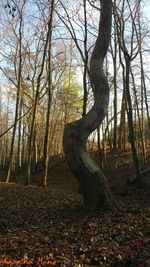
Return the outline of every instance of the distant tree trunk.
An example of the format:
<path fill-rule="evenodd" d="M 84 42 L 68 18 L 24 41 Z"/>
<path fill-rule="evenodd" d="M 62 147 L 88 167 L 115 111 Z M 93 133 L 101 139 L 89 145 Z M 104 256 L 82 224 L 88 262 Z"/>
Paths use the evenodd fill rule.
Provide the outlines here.
<path fill-rule="evenodd" d="M 31 127 L 29 139 L 28 154 L 28 161 L 27 172 L 26 185 L 28 185 L 30 184 L 31 176 L 31 161 L 32 157 L 33 143 L 33 139 L 35 123 L 36 117 L 37 109 L 40 93 L 41 80 L 44 69 L 45 59 L 46 59 L 46 55 L 49 39 L 51 28 L 51 17 L 48 22 L 48 26 L 46 38 L 43 54 L 41 66 L 40 72 L 37 79 L 37 85 L 35 97 L 33 111 L 32 116 Z"/>
<path fill-rule="evenodd" d="M 83 79 L 83 87 L 84 91 L 83 102 L 83 111 L 82 116 L 85 116 L 86 115 L 87 105 L 88 92 L 87 87 L 87 79 L 88 63 L 88 57 L 87 40 L 87 32 L 88 34 L 87 25 L 87 17 L 86 2 L 88 1 L 84 0 L 83 2 L 84 12 L 84 24 L 85 22 L 84 27 L 85 31 L 84 36 L 84 53 L 85 57 L 84 62 Z"/>
<path fill-rule="evenodd" d="M 9 142 L 9 136 L 8 131 L 5 136 L 4 134 L 3 140 L 4 144 L 3 147 L 4 145 L 3 153 L 2 158 L 3 156 L 3 168 L 6 168 L 6 165 L 8 168 L 8 157 L 9 151 L 8 151 L 9 149 L 8 148 L 9 144 L 8 146 Z M 6 115 L 7 113 L 5 120 L 5 129 L 8 129 L 9 113 L 9 108 L 10 96 L 8 93 L 7 98 L 7 102 Z"/>
<path fill-rule="evenodd" d="M 44 171 L 43 186 L 46 187 L 47 185 L 48 173 L 48 169 L 49 151 L 49 136 L 50 128 L 49 130 L 50 118 L 50 113 L 51 101 L 52 95 L 51 97 L 52 91 L 52 70 L 51 53 L 52 43 L 51 45 L 52 37 L 52 23 L 53 19 L 54 5 L 54 0 L 52 0 L 51 3 L 50 19 L 51 21 L 49 25 L 49 32 L 50 30 L 49 36 L 49 40 L 48 57 L 48 95 L 48 101 L 47 108 L 46 125 L 45 133 L 44 144 Z"/>
<path fill-rule="evenodd" d="M 122 60 L 121 53 L 121 48 L 119 44 L 119 60 L 122 67 L 122 74 L 123 88 L 122 101 L 121 106 L 121 110 L 120 123 L 118 137 L 118 147 L 122 152 L 122 149 L 125 153 L 126 145 L 125 131 L 126 125 L 126 106 L 125 89 L 125 79 L 126 81 L 125 74 L 125 68 L 124 64 Z M 118 39 L 118 43 L 120 41 L 119 38 L 119 37 L 117 34 Z M 117 33 L 118 34 L 118 30 Z"/>
<path fill-rule="evenodd" d="M 99 159 L 99 163 L 102 170 L 103 168 L 103 158 L 101 146 L 100 130 L 100 127 L 98 127 L 97 130 L 97 143 L 98 151 Z"/>
<path fill-rule="evenodd" d="M 126 116 L 126 109 L 125 96 L 125 92 L 123 88 L 122 102 L 121 105 L 121 111 L 120 122 L 118 134 L 118 147 L 121 151 L 125 152 L 126 146 L 125 134 L 126 122 L 125 118 Z"/>
<path fill-rule="evenodd" d="M 130 92 L 129 85 L 130 67 L 130 59 L 126 56 L 125 55 L 126 67 L 126 85 L 125 89 L 127 102 L 128 106 L 127 107 L 128 127 L 129 127 L 129 140 L 131 144 L 132 153 L 134 166 L 136 174 L 137 179 L 139 179 L 140 175 L 140 169 L 138 157 L 136 148 L 135 143 L 135 136 L 133 122 L 132 105 Z"/>
<path fill-rule="evenodd" d="M 112 75 L 114 75 L 113 79 L 114 95 L 113 105 L 114 109 L 114 117 L 113 134 L 113 148 L 116 152 L 117 146 L 117 38 L 116 34 L 117 36 L 116 26 L 114 22 L 114 41 L 113 41 L 114 43 L 113 48 L 111 44 L 111 51 L 113 62 L 113 70 L 114 74 Z M 116 2 L 117 1 L 114 1 L 114 6 Z M 113 51 L 114 49 L 114 53 Z"/>
<path fill-rule="evenodd" d="M 22 22 L 23 24 L 22 18 L 22 14 L 20 14 L 19 34 L 19 63 L 18 67 L 17 82 L 17 93 L 16 98 L 15 115 L 14 124 L 12 136 L 11 142 L 10 153 L 8 167 L 6 174 L 6 177 L 5 182 L 8 183 L 10 179 L 10 175 L 13 158 L 14 150 L 14 145 L 16 132 L 18 119 L 19 108 L 20 100 L 21 81 L 22 61 L 22 28 Z"/>
<path fill-rule="evenodd" d="M 22 167 L 22 157 L 21 155 L 22 145 L 21 130 L 22 122 L 23 121 L 19 120 L 18 127 L 18 144 L 17 159 L 17 164 L 18 168 Z M 19 113 L 19 117 L 21 117 L 22 111 L 22 98 L 20 102 Z"/>
<path fill-rule="evenodd" d="M 22 133 L 22 149 L 21 158 L 22 166 L 25 166 L 26 160 L 25 154 L 26 140 L 25 133 L 25 129 L 26 125 L 25 127 L 24 117 L 23 119 L 23 123 L 22 121 L 23 126 Z M 23 111 L 24 113 L 24 110 Z"/>
<path fill-rule="evenodd" d="M 38 79 L 37 85 L 37 89 L 34 102 L 33 114 L 32 115 L 31 126 L 29 138 L 28 143 L 28 151 L 27 166 L 27 170 L 26 185 L 29 185 L 30 184 L 31 176 L 31 165 L 33 145 L 33 139 L 34 133 L 35 121 L 37 108 L 39 96 L 39 92 L 40 82 L 41 76 L 39 76 Z"/>
<path fill-rule="evenodd" d="M 149 130 L 149 134 L 150 132 L 150 118 L 148 102 L 147 94 L 147 90 L 145 80 L 145 76 L 143 60 L 142 45 L 142 29 L 141 12 L 141 7 L 139 4 L 138 17 L 138 41 L 139 51 L 140 61 L 141 77 L 141 88 L 143 91 L 144 96 L 145 100 L 146 111 L 147 115 L 148 124 Z"/>
<path fill-rule="evenodd" d="M 125 33 L 126 25 L 125 13 L 124 13 L 126 8 L 125 4 L 125 0 L 123 0 L 122 3 L 122 8 L 120 11 L 115 5 L 114 10 L 114 12 L 115 16 L 114 16 L 116 23 L 117 27 L 117 31 L 118 43 L 120 50 L 120 60 L 125 76 L 124 85 L 125 95 L 125 99 L 127 114 L 128 121 L 129 135 L 129 140 L 131 145 L 133 161 L 136 177 L 139 181 L 140 176 L 141 178 L 140 172 L 140 168 L 139 163 L 138 156 L 135 143 L 135 137 L 133 121 L 132 102 L 130 90 L 130 74 L 131 62 L 135 59 L 138 54 L 139 50 L 138 50 L 136 45 L 134 48 L 134 40 L 136 29 L 136 25 L 135 23 L 136 11 L 133 17 L 133 10 L 131 10 L 130 2 L 128 1 L 127 0 L 127 5 L 129 9 L 129 17 L 131 17 L 132 21 L 132 26 L 131 31 L 132 29 L 130 40 L 131 45 L 129 50 L 126 41 Z M 122 62 L 121 55 L 121 51 L 122 51 L 124 57 L 125 67 Z"/>
<path fill-rule="evenodd" d="M 101 125 L 102 125 L 102 145 L 103 159 L 103 167 L 104 169 L 107 165 L 107 137 L 106 139 L 108 127 L 108 125 L 105 129 L 105 123 L 106 125 L 105 121 L 106 120 L 104 120 Z"/>
<path fill-rule="evenodd" d="M 94 104 L 91 110 L 81 119 L 73 122 L 66 125 L 64 132 L 64 136 L 63 143 L 65 155 L 69 165 L 73 173 L 79 182 L 82 194 L 83 194 L 84 204 L 87 209 L 99 209 L 97 210 L 108 208 L 113 205 L 117 206 L 117 204 L 113 198 L 111 193 L 105 176 L 99 166 L 95 163 L 86 150 L 86 144 L 88 137 L 94 130 L 98 128 L 107 114 L 108 109 L 109 97 L 109 90 L 108 83 L 104 75 L 103 70 L 103 63 L 108 49 L 111 33 L 112 4 L 112 0 L 101 0 L 101 15 L 99 27 L 99 31 L 95 46 L 91 57 L 90 66 L 90 78 L 94 95 Z"/>
<path fill-rule="evenodd" d="M 137 118 L 138 124 L 138 131 L 137 131 L 140 135 L 141 143 L 142 147 L 143 161 L 145 165 L 145 163 L 146 157 L 145 152 L 144 137 L 142 124 L 140 118 L 139 106 L 136 90 L 136 88 L 134 76 L 132 71 L 132 67 L 131 70 L 130 70 L 133 83 L 133 90 L 135 99 L 135 103 L 137 112 L 137 116 L 135 116 L 135 121 Z"/>

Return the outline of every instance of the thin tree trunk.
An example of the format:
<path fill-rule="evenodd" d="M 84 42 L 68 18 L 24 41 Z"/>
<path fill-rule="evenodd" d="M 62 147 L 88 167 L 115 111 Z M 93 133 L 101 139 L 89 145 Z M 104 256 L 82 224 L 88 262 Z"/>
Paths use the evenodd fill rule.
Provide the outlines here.
<path fill-rule="evenodd" d="M 86 4 L 86 0 L 84 0 L 83 4 L 84 8 L 84 18 L 85 26 L 84 24 L 85 29 L 84 36 L 84 56 L 85 54 L 84 64 L 83 81 L 84 96 L 83 97 L 83 112 L 82 116 L 85 116 L 86 115 L 87 105 L 88 92 L 87 87 L 87 79 L 88 63 L 88 57 L 87 40 L 87 32 L 88 34 L 87 27 L 87 15 Z"/>
<path fill-rule="evenodd" d="M 135 98 L 135 102 L 137 111 L 138 127 L 138 131 L 136 131 L 140 134 L 142 147 L 143 161 L 145 165 L 146 156 L 145 155 L 144 137 L 143 132 L 144 128 L 143 130 L 144 127 L 142 127 L 140 117 L 139 106 L 137 97 L 136 88 L 134 76 L 132 70 L 132 69 L 130 70 L 133 83 L 133 90 Z M 136 121 L 136 117 L 135 115 L 135 119 Z M 140 141 L 138 140 L 137 140 L 138 142 Z"/>
<path fill-rule="evenodd" d="M 7 169 L 5 182 L 8 183 L 10 179 L 10 175 L 12 163 L 13 159 L 14 147 L 15 136 L 17 127 L 18 116 L 19 110 L 20 98 L 21 80 L 22 62 L 22 53 L 21 55 L 22 49 L 22 13 L 20 16 L 19 34 L 19 64 L 18 69 L 17 86 L 17 92 L 16 99 L 15 114 L 14 125 L 13 130 L 11 144 L 9 160 L 8 169 Z"/>
<path fill-rule="evenodd" d="M 114 121 L 113 138 L 113 148 L 116 152 L 117 146 L 117 41 L 116 34 L 117 34 L 116 30 L 116 26 L 114 24 L 114 56 L 112 53 L 113 60 L 114 76 L 113 82 L 114 88 L 114 98 L 113 102 L 114 110 Z"/>
<path fill-rule="evenodd" d="M 51 20 L 49 26 L 49 32 L 50 30 L 49 37 L 49 41 L 48 58 L 48 100 L 47 111 L 46 122 L 46 126 L 44 142 L 44 173 L 43 186 L 46 187 L 47 185 L 48 174 L 48 170 L 49 152 L 48 150 L 49 146 L 49 136 L 50 128 L 49 130 L 50 120 L 50 113 L 51 101 L 52 95 L 51 97 L 52 85 L 52 68 L 51 57 L 52 43 L 51 45 L 52 37 L 52 24 L 53 20 L 54 4 L 54 0 L 52 0 L 51 3 L 50 20 Z"/>
<path fill-rule="evenodd" d="M 101 146 L 100 130 L 100 127 L 98 127 L 97 130 L 97 143 L 98 149 L 99 159 L 99 163 L 102 170 L 103 168 L 103 158 Z"/>
<path fill-rule="evenodd" d="M 22 159 L 21 155 L 22 145 L 21 130 L 22 122 L 21 119 L 18 124 L 18 144 L 17 159 L 17 165 L 19 169 L 22 165 Z M 19 113 L 19 117 L 21 117 L 22 111 L 22 98 L 20 102 Z"/>
<path fill-rule="evenodd" d="M 124 133 L 126 125 L 125 122 L 125 114 L 126 110 L 125 105 L 125 92 L 123 88 L 123 94 L 122 99 L 121 110 L 120 123 L 119 128 L 118 143 L 118 147 L 122 152 L 122 149 L 125 153 L 125 137 Z"/>
<path fill-rule="evenodd" d="M 32 157 L 33 141 L 34 128 L 36 116 L 37 109 L 39 98 L 40 92 L 41 78 L 43 73 L 45 61 L 47 48 L 48 46 L 49 38 L 50 34 L 51 16 L 48 23 L 48 28 L 47 33 L 46 40 L 44 48 L 42 61 L 41 68 L 39 75 L 37 79 L 37 85 L 35 97 L 34 105 L 33 109 L 32 118 L 30 134 L 29 140 L 28 155 L 28 159 L 27 174 L 26 185 L 28 185 L 30 184 L 31 176 L 31 161 Z"/>
<path fill-rule="evenodd" d="M 135 136 L 133 122 L 132 105 L 130 91 L 129 86 L 130 62 L 130 58 L 129 60 L 126 56 L 125 58 L 126 64 L 126 85 L 125 89 L 127 102 L 128 107 L 127 108 L 128 126 L 129 128 L 129 140 L 131 144 L 132 153 L 133 157 L 133 162 L 135 170 L 137 180 L 138 179 L 139 179 L 141 175 L 140 174 L 140 169 L 138 157 L 136 148 L 135 143 Z"/>

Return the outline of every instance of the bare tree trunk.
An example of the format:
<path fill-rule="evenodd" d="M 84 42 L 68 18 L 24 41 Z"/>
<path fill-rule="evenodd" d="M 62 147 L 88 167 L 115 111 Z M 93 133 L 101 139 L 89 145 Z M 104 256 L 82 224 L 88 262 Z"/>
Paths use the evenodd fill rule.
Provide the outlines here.
<path fill-rule="evenodd" d="M 25 130 L 25 125 L 24 118 L 22 124 L 23 124 L 22 135 L 22 141 L 21 139 L 22 145 L 22 149 L 21 158 L 22 166 L 25 166 L 26 161 L 25 152 L 26 143 Z"/>
<path fill-rule="evenodd" d="M 143 161 L 145 165 L 146 156 L 145 152 L 144 139 L 143 129 L 142 124 L 140 118 L 139 105 L 137 97 L 136 88 L 134 76 L 132 71 L 132 67 L 130 70 L 133 83 L 133 89 L 135 100 L 136 107 L 137 111 L 137 116 L 136 115 L 135 118 L 136 121 L 136 117 L 137 117 L 138 123 L 138 131 L 140 135 L 142 148 L 143 160 Z M 142 118 L 143 120 L 143 117 Z"/>
<path fill-rule="evenodd" d="M 125 64 L 125 81 L 124 85 L 125 91 L 125 96 L 128 122 L 129 134 L 129 140 L 131 145 L 133 160 L 134 167 L 135 169 L 136 177 L 139 181 L 140 176 L 141 177 L 140 173 L 140 169 L 137 152 L 135 142 L 135 136 L 133 122 L 132 106 L 132 102 L 129 83 L 130 83 L 130 74 L 131 62 L 135 59 L 138 54 L 139 50 L 138 51 L 137 47 L 138 46 L 134 47 L 134 39 L 136 30 L 136 26 L 135 22 L 136 12 L 133 17 L 133 15 L 129 1 L 127 0 L 127 5 L 129 9 L 129 13 L 131 17 L 132 21 L 132 29 L 130 40 L 131 46 L 129 50 L 126 44 L 125 31 L 125 22 L 126 22 L 124 18 L 125 4 L 125 0 L 124 0 L 122 4 L 122 9 L 120 14 L 118 14 L 118 10 L 116 5 L 114 9 L 115 19 L 117 27 L 117 33 L 119 46 L 121 50 L 120 53 L 120 61 L 124 72 L 124 64 L 122 63 L 121 56 L 121 51 L 123 52 Z"/>
<path fill-rule="evenodd" d="M 86 4 L 86 0 L 83 1 L 84 11 L 84 22 L 85 22 L 84 26 L 85 30 L 84 39 L 84 56 L 85 54 L 84 64 L 83 81 L 84 96 L 83 97 L 83 112 L 82 116 L 85 116 L 86 115 L 87 105 L 88 92 L 87 87 L 87 79 L 88 63 L 88 57 L 87 40 L 87 32 L 88 34 L 87 27 L 87 15 Z"/>
<path fill-rule="evenodd" d="M 47 108 L 46 125 L 45 133 L 44 144 L 44 173 L 43 186 L 47 187 L 48 172 L 48 168 L 49 152 L 48 150 L 49 146 L 49 136 L 50 128 L 49 130 L 50 118 L 50 113 L 51 101 L 52 95 L 51 97 L 52 85 L 52 74 L 51 57 L 51 52 L 52 30 L 53 13 L 54 9 L 54 0 L 52 0 L 51 3 L 50 19 L 51 21 L 49 25 L 49 32 L 50 30 L 49 37 L 49 41 L 48 58 L 48 103 Z"/>
<path fill-rule="evenodd" d="M 28 185 L 30 184 L 31 176 L 31 164 L 33 144 L 33 138 L 35 122 L 36 117 L 37 109 L 39 98 L 40 92 L 41 80 L 44 69 L 44 66 L 46 57 L 46 53 L 48 45 L 48 44 L 50 33 L 51 17 L 48 22 L 48 26 L 46 39 L 43 54 L 41 66 L 41 69 L 37 79 L 37 86 L 36 91 L 34 104 L 32 116 L 31 129 L 29 139 L 28 157 L 27 175 L 26 181 L 26 185 Z"/>
<path fill-rule="evenodd" d="M 113 148 L 116 152 L 117 146 L 117 35 L 116 37 L 117 33 L 115 22 L 114 25 L 114 43 L 113 48 L 111 45 L 111 50 L 113 62 L 113 67 L 114 75 L 113 79 L 114 95 L 113 105 L 114 109 L 114 117 L 113 138 Z M 114 6 L 116 2 L 117 1 L 114 1 Z M 114 51 L 113 53 L 113 49 L 114 47 Z"/>
<path fill-rule="evenodd" d="M 98 127 L 97 130 L 97 144 L 98 148 L 99 162 L 101 169 L 103 169 L 103 158 L 101 146 L 100 133 L 100 127 Z"/>
<path fill-rule="evenodd" d="M 135 136 L 133 122 L 132 105 L 130 91 L 129 87 L 129 83 L 130 65 L 130 58 L 129 60 L 126 56 L 125 58 L 126 64 L 126 85 L 125 89 L 127 102 L 128 105 L 127 110 L 128 123 L 129 131 L 129 138 L 131 145 L 133 160 L 135 171 L 137 179 L 141 178 L 140 177 L 140 169 L 138 157 L 136 148 L 135 143 Z"/>
<path fill-rule="evenodd" d="M 147 116 L 149 131 L 150 134 L 150 118 L 148 102 L 147 95 L 147 90 L 145 82 L 145 78 L 144 67 L 143 61 L 142 44 L 142 30 L 141 13 L 141 8 L 139 4 L 138 20 L 138 34 L 139 38 L 138 39 L 139 51 L 140 61 L 141 77 L 141 87 L 143 90 L 144 97 L 145 99 L 145 103 Z"/>
<path fill-rule="evenodd" d="M 112 151 L 112 145 L 111 141 L 112 139 L 110 135 L 109 125 L 109 121 L 108 114 L 107 112 L 106 121 L 107 126 L 108 124 L 107 131 L 107 144 L 109 145 L 109 149 L 111 153 Z"/>
<path fill-rule="evenodd" d="M 119 44 L 119 60 L 122 67 L 122 72 L 123 88 L 122 100 L 121 109 L 120 123 L 119 132 L 118 143 L 118 147 L 122 152 L 122 149 L 125 153 L 126 147 L 125 129 L 126 125 L 126 105 L 125 90 L 126 84 L 125 86 L 126 81 L 125 72 L 125 68 L 124 64 L 122 60 L 121 53 L 121 47 Z M 117 36 L 118 38 L 118 42 L 120 41 L 119 38 L 119 36 Z M 117 30 L 117 35 L 119 34 Z"/>
<path fill-rule="evenodd" d="M 86 144 L 88 136 L 96 129 L 98 128 L 107 114 L 109 99 L 109 88 L 108 83 L 104 75 L 103 70 L 103 65 L 104 59 L 106 55 L 109 44 L 111 34 L 112 0 L 101 0 L 101 15 L 99 27 L 99 31 L 95 46 L 91 57 L 90 66 L 90 78 L 94 95 L 94 104 L 91 110 L 81 119 L 68 124 L 65 127 L 63 143 L 65 155 L 69 165 L 73 173 L 76 177 L 80 185 L 84 200 L 85 207 L 88 209 L 102 209 L 107 208 L 113 205 L 117 206 L 117 205 L 111 194 L 106 178 L 99 166 L 95 163 L 86 150 Z"/>
<path fill-rule="evenodd" d="M 16 98 L 15 115 L 14 124 L 12 136 L 10 152 L 8 168 L 6 173 L 6 177 L 5 182 L 8 183 L 10 179 L 10 175 L 12 163 L 13 159 L 14 149 L 15 136 L 17 127 L 18 118 L 19 108 L 20 98 L 21 80 L 22 62 L 22 53 L 21 55 L 22 47 L 22 12 L 20 15 L 19 36 L 19 61 L 17 83 L 17 93 Z"/>
<path fill-rule="evenodd" d="M 123 88 L 122 102 L 121 105 L 121 110 L 120 123 L 118 133 L 118 149 L 119 147 L 120 151 L 124 151 L 125 153 L 125 137 L 124 133 L 126 125 L 125 124 L 125 114 L 126 110 L 125 105 L 126 107 L 125 100 L 125 93 Z"/>
<path fill-rule="evenodd" d="M 18 127 L 18 144 L 17 159 L 17 164 L 18 170 L 21 166 L 22 168 L 22 159 L 21 155 L 22 145 L 21 130 L 22 122 L 23 121 L 19 120 Z M 20 101 L 19 113 L 19 117 L 21 117 L 22 111 L 22 98 Z"/>

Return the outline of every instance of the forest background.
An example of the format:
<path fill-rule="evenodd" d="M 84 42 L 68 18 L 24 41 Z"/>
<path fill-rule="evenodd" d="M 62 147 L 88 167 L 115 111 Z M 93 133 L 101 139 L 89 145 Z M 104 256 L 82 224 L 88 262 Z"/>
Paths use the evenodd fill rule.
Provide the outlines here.
<path fill-rule="evenodd" d="M 26 0 L 20 1 L 1 1 L 0 31 L 0 68 L 1 72 L 0 123 L 0 157 L 1 177 L 2 181 L 11 181 L 23 171 L 25 184 L 30 184 L 33 176 L 36 171 L 42 170 L 41 184 L 47 185 L 49 166 L 49 162 L 58 156 L 64 157 L 62 143 L 64 127 L 67 123 L 85 116 L 93 104 L 93 96 L 88 74 L 90 56 L 97 36 L 99 15 L 99 1 L 81 1 L 77 3 L 70 1 L 30 1 Z M 97 151 L 97 160 L 102 168 L 107 168 L 108 160 L 108 155 L 131 150 L 132 156 L 129 163 L 134 166 L 136 175 L 148 163 L 150 152 L 150 127 L 149 104 L 150 100 L 149 81 L 149 14 L 150 4 L 146 1 L 117 1 L 113 3 L 112 35 L 111 42 L 104 66 L 104 70 L 110 86 L 110 100 L 108 114 L 100 127 L 90 135 L 87 146 L 89 151 Z M 120 163 L 118 159 L 114 166 L 119 166 Z"/>

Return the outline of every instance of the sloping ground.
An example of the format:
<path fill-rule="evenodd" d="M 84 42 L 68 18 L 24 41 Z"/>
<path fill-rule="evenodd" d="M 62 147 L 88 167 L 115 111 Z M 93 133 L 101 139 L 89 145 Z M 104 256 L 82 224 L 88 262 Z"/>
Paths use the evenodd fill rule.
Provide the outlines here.
<path fill-rule="evenodd" d="M 114 211 L 101 214 L 85 214 L 81 207 L 82 203 L 81 195 L 75 192 L 77 188 L 73 181 L 72 189 L 70 193 L 71 185 L 70 181 L 69 188 L 65 184 L 70 176 L 64 171 L 67 176 L 66 180 L 61 171 L 61 177 L 57 180 L 56 172 L 58 167 L 54 166 L 55 179 L 51 181 L 51 187 L 45 189 L 34 186 L 27 187 L 13 184 L 0 183 L 0 266 L 19 266 L 23 267 L 28 266 L 56 266 L 81 267 L 100 266 L 105 267 L 109 266 L 116 267 L 150 267 L 150 196 L 148 188 L 122 187 L 122 182 L 125 186 L 125 177 L 128 173 L 124 170 L 120 170 L 120 176 L 118 172 L 109 175 L 113 190 L 116 197 L 127 209 L 121 212 Z M 121 186 L 117 186 L 119 181 L 122 181 Z M 61 192 L 60 188 L 64 189 Z"/>

